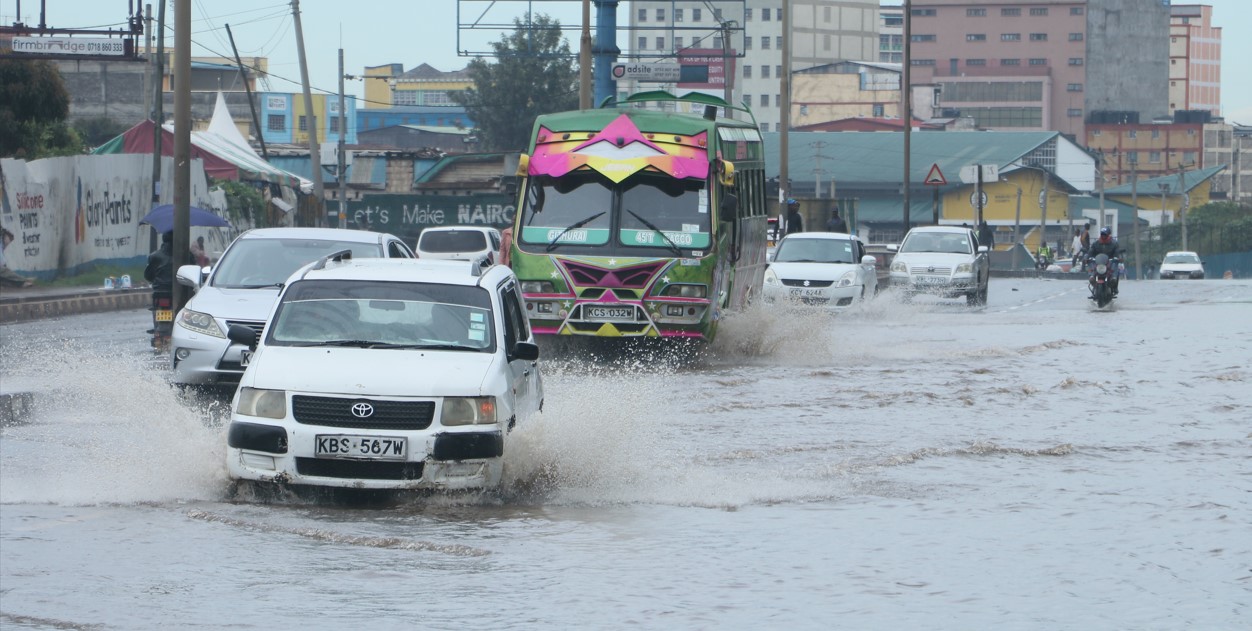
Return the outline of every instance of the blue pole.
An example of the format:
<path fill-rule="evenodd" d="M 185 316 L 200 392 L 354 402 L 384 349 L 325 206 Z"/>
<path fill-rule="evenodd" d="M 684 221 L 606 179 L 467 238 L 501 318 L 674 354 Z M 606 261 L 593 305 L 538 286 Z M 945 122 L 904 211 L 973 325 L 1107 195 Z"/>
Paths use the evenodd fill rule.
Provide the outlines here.
<path fill-rule="evenodd" d="M 612 76 L 612 67 L 621 51 L 616 44 L 616 15 L 618 0 L 593 0 L 597 10 L 596 21 L 596 33 L 593 44 L 592 52 L 594 59 L 594 97 L 592 106 L 596 108 L 603 99 L 616 94 L 616 83 Z"/>

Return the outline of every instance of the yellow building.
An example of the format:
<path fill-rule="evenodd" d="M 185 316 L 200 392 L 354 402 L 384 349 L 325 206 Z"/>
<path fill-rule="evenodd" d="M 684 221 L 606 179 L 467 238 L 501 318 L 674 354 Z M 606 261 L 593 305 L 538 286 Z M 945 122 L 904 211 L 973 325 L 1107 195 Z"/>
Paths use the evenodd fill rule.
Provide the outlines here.
<path fill-rule="evenodd" d="M 392 64 L 365 68 L 365 100 L 362 109 L 385 108 L 400 106 L 414 106 L 453 107 L 458 106 L 453 95 L 474 86 L 467 69 L 448 72 L 440 71 L 424 63 L 406 72 L 401 64 Z"/>

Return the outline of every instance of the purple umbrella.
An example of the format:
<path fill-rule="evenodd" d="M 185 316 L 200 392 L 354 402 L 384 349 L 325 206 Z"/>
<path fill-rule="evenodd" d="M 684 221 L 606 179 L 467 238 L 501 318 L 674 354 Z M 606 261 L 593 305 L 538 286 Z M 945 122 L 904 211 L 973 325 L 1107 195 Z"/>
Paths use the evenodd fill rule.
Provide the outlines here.
<path fill-rule="evenodd" d="M 149 224 L 159 233 L 173 232 L 174 222 L 174 205 L 166 204 L 156 207 L 140 220 L 140 224 Z M 231 225 L 226 219 L 207 210 L 193 206 L 189 208 L 190 214 L 190 226 L 221 227 L 230 227 Z"/>

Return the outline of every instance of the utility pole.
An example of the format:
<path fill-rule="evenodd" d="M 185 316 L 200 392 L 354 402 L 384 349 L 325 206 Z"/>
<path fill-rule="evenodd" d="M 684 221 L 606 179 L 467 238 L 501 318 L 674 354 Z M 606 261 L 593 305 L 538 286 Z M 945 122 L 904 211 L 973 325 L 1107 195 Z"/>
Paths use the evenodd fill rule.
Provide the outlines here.
<path fill-rule="evenodd" d="M 1132 231 L 1134 243 L 1135 271 L 1137 280 L 1142 278 L 1141 251 L 1139 228 L 1139 209 L 1137 201 L 1137 191 L 1138 187 L 1137 176 L 1137 161 L 1138 151 L 1133 151 L 1128 156 L 1131 167 L 1132 193 Z"/>
<path fill-rule="evenodd" d="M 243 82 L 257 138 L 261 147 L 263 158 L 268 162 L 269 158 L 266 145 L 263 136 L 263 130 L 260 123 L 248 78 L 237 49 L 229 23 L 224 25 L 228 35 L 229 41 L 239 69 L 241 79 Z"/>
<path fill-rule="evenodd" d="M 163 110 L 164 76 L 164 38 L 166 7 L 167 2 L 162 0 L 158 11 L 157 32 L 157 50 L 155 62 L 153 100 L 152 116 L 155 124 L 153 131 L 153 179 L 152 206 L 159 204 L 160 198 L 162 158 L 163 124 L 164 114 Z"/>
<path fill-rule="evenodd" d="M 190 203 L 190 165 L 191 101 L 190 97 L 191 0 L 176 0 L 175 11 L 175 29 L 174 98 L 175 114 L 174 137 L 174 200 L 173 263 L 186 262 L 189 257 Z M 171 277 L 173 310 L 176 314 L 184 307 L 189 298 L 188 291 Z"/>
<path fill-rule="evenodd" d="M 1048 201 L 1049 184 L 1050 180 L 1049 172 L 1043 167 L 1038 167 L 1043 175 L 1043 186 L 1041 203 L 1040 236 L 1040 248 L 1046 245 L 1046 221 Z"/>
<path fill-rule="evenodd" d="M 780 111 L 779 166 L 779 220 L 778 225 L 780 229 L 785 227 L 787 209 L 785 202 L 789 194 L 789 142 L 791 95 L 790 85 L 792 40 L 791 36 L 792 8 L 792 0 L 783 0 L 782 33 L 783 40 L 782 59 L 783 72 L 780 81 L 782 107 Z"/>
<path fill-rule="evenodd" d="M 911 101 L 910 76 L 911 54 L 911 0 L 904 0 L 903 13 L 903 44 L 904 48 L 902 69 L 901 92 L 901 119 L 903 123 L 903 165 L 902 186 L 903 208 L 903 228 L 902 237 L 910 228 L 910 213 L 911 207 L 910 184 L 910 163 Z"/>
<path fill-rule="evenodd" d="M 306 127 L 308 131 L 308 140 L 314 188 L 314 203 L 318 218 L 315 225 L 322 225 L 325 220 L 325 216 L 322 212 L 324 204 L 324 189 L 321 164 L 320 151 L 317 136 L 318 126 L 312 102 L 299 8 L 299 0 L 292 0 L 291 4 L 296 35 L 298 57 L 300 69 L 306 115 Z"/>
<path fill-rule="evenodd" d="M 590 0 L 582 0 L 582 20 L 579 59 L 579 107 L 584 110 L 592 108 L 591 68 L 592 60 L 591 50 L 592 46 L 592 41 L 590 33 Z"/>
<path fill-rule="evenodd" d="M 339 108 L 337 126 L 338 134 L 337 157 L 337 170 L 339 209 L 337 226 L 344 227 L 346 220 L 346 162 L 345 137 L 347 132 L 346 117 L 346 107 L 344 91 L 344 51 L 340 47 L 338 56 L 339 64 Z"/>
<path fill-rule="evenodd" d="M 145 8 L 145 15 L 144 22 L 146 25 L 146 30 L 144 48 L 144 54 L 148 56 L 148 62 L 145 67 L 142 96 L 148 99 L 148 95 L 152 94 L 152 81 L 154 62 L 152 51 L 153 23 L 152 22 L 152 8 L 151 4 L 147 4 Z"/>
<path fill-rule="evenodd" d="M 1186 212 L 1189 206 L 1189 200 L 1184 189 L 1185 185 L 1184 176 L 1184 169 L 1186 165 L 1179 164 L 1178 183 L 1179 189 L 1178 193 L 1179 197 L 1179 212 L 1182 223 L 1182 248 L 1184 251 L 1188 250 L 1188 240 Z"/>
<path fill-rule="evenodd" d="M 1020 244 L 1019 241 L 1019 236 L 1021 212 L 1022 189 L 1019 185 L 1013 184 L 1017 189 L 1015 220 L 1013 234 L 1012 259 L 1012 268 L 1015 272 L 1018 269 Z"/>

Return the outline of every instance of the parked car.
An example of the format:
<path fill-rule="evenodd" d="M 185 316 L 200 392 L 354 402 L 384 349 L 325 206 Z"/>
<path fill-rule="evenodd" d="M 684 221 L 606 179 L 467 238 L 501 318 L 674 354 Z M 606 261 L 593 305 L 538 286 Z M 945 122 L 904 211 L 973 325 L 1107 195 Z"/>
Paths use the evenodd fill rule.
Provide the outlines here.
<path fill-rule="evenodd" d="M 985 304 L 987 299 L 990 267 L 987 246 L 978 246 L 974 232 L 968 228 L 952 226 L 921 226 L 910 229 L 899 246 L 890 268 L 891 286 L 903 292 L 906 299 L 918 293 L 932 294 L 948 298 L 965 296 L 970 305 Z"/>
<path fill-rule="evenodd" d="M 438 226 L 424 229 L 420 234 L 416 243 L 416 253 L 419 258 L 430 259 L 446 259 L 477 260 L 485 257 L 490 263 L 499 262 L 502 236 L 498 229 L 487 227 L 459 226 Z"/>
<path fill-rule="evenodd" d="M 228 341 L 227 332 L 231 325 L 239 324 L 260 332 L 279 292 L 290 275 L 302 266 L 332 252 L 350 249 L 356 257 L 402 258 L 413 259 L 413 252 L 400 238 L 386 233 L 328 228 L 267 228 L 246 231 L 235 239 L 211 269 L 188 264 L 177 269 L 176 276 L 179 283 L 193 288 L 196 292 L 175 318 L 170 349 L 174 383 L 182 385 L 236 385 L 244 371 L 240 358 L 243 347 Z"/>
<path fill-rule="evenodd" d="M 873 297 L 877 290 L 877 279 L 874 257 L 867 254 L 863 243 L 856 237 L 845 233 L 803 232 L 785 236 L 779 243 L 765 272 L 762 297 L 766 303 L 821 305 L 834 308 L 845 308 L 857 302 Z"/>
<path fill-rule="evenodd" d="M 483 267 L 472 261 L 415 260 L 361 260 L 333 255 L 301 269 L 285 285 L 262 337 L 249 327 L 231 326 L 230 338 L 249 349 L 248 365 L 235 396 L 228 435 L 227 466 L 230 478 L 298 485 L 368 489 L 471 489 L 498 486 L 511 431 L 541 410 L 544 390 L 538 363 L 539 350 L 530 331 L 517 278 L 505 265 Z"/>
<path fill-rule="evenodd" d="M 1174 251 L 1166 253 L 1159 269 L 1159 279 L 1203 279 L 1205 275 L 1203 262 L 1195 252 L 1187 251 Z"/>

